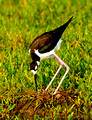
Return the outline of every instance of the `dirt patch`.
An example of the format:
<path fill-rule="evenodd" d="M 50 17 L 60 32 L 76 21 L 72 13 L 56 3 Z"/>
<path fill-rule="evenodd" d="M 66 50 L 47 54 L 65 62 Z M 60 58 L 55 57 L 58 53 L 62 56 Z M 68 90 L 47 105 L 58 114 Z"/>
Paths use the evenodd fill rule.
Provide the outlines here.
<path fill-rule="evenodd" d="M 78 92 L 76 94 L 74 89 L 68 91 L 62 90 L 58 91 L 56 95 L 53 96 L 53 93 L 54 89 L 51 89 L 47 92 L 43 90 L 38 90 L 38 92 L 34 91 L 35 92 L 30 92 L 29 90 L 25 91 L 23 91 L 20 93 L 20 97 L 15 99 L 14 102 L 16 104 L 14 108 L 8 113 L 11 119 L 13 117 L 11 116 L 18 115 L 20 113 L 21 120 L 27 119 L 31 120 L 35 120 L 34 119 L 35 114 L 40 119 L 49 119 L 53 120 L 55 118 L 59 119 L 57 120 L 65 119 L 69 118 L 69 116 L 74 119 L 78 119 L 80 120 L 84 119 L 85 116 L 83 112 L 83 107 L 82 100 Z M 87 117 L 89 119 L 91 119 L 89 114 L 88 112 Z"/>

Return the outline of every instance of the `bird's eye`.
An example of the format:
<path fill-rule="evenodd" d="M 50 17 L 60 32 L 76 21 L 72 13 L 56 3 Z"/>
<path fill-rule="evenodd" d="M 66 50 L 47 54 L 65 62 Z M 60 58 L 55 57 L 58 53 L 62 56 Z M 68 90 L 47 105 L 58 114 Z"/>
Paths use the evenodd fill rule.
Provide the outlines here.
<path fill-rule="evenodd" d="M 35 66 L 35 70 L 37 70 L 37 66 Z"/>

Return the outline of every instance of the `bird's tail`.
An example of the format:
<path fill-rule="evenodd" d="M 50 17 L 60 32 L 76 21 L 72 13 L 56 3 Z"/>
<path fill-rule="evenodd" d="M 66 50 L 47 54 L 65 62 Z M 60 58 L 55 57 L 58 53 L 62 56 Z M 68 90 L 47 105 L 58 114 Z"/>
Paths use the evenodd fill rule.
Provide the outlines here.
<path fill-rule="evenodd" d="M 62 34 L 66 28 L 71 21 L 73 20 L 73 15 L 66 23 L 61 26 L 60 27 Z"/>
<path fill-rule="evenodd" d="M 58 32 L 59 35 L 60 33 L 60 37 L 62 35 L 69 23 L 73 20 L 73 15 L 66 23 L 55 29 L 56 34 Z"/>
<path fill-rule="evenodd" d="M 64 24 L 69 24 L 73 19 L 73 15 L 72 17 Z"/>

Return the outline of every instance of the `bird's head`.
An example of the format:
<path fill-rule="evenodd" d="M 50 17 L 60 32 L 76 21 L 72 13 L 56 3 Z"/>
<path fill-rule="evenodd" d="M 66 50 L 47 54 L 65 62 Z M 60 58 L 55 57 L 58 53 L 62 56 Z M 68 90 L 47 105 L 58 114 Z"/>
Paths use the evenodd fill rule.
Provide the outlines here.
<path fill-rule="evenodd" d="M 37 73 L 38 66 L 36 61 L 33 61 L 30 65 L 30 71 L 32 71 L 34 75 Z"/>

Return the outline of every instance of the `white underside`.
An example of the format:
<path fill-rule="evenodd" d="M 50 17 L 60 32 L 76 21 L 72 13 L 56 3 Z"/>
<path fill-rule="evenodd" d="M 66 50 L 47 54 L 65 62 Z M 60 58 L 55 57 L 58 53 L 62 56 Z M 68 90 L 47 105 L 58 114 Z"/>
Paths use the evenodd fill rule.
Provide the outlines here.
<path fill-rule="evenodd" d="M 38 50 L 35 50 L 35 54 L 39 56 L 41 58 L 39 59 L 50 58 L 54 57 L 54 52 L 60 48 L 60 43 L 61 45 L 62 40 L 60 39 L 54 49 L 49 52 L 43 53 L 39 53 Z"/>
<path fill-rule="evenodd" d="M 41 58 L 39 59 L 49 58 L 53 58 L 55 53 L 54 52 L 60 48 L 60 45 L 62 41 L 61 38 L 60 38 L 57 44 L 54 49 L 49 52 L 43 53 L 39 53 L 38 50 L 35 49 L 35 54 L 39 56 Z M 37 73 L 37 69 L 36 71 L 37 67 L 36 65 L 35 70 L 30 70 L 34 73 L 32 74 L 36 74 Z M 38 60 L 37 63 L 38 67 L 40 63 Z M 29 49 L 29 54 L 31 51 L 31 49 Z"/>
<path fill-rule="evenodd" d="M 54 49 L 54 51 L 60 49 L 60 45 L 63 40 L 60 38 L 57 44 Z"/>

